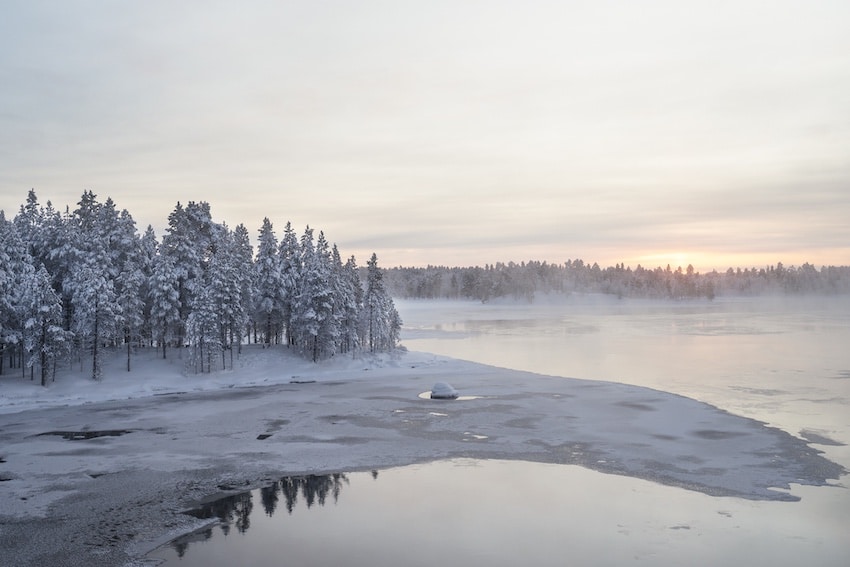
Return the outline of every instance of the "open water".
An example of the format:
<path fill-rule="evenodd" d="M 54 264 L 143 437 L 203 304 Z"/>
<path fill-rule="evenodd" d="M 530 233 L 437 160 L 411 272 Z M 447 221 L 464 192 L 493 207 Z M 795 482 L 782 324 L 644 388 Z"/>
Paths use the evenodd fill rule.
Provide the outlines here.
<path fill-rule="evenodd" d="M 519 565 L 729 565 L 736 564 L 850 566 L 850 491 L 843 487 L 791 487 L 800 502 L 770 502 L 711 496 L 631 478 L 607 475 L 577 467 L 516 462 L 459 460 L 376 471 L 316 477 L 283 478 L 273 486 L 237 497 L 201 513 L 223 522 L 154 553 L 168 565 Z M 811 441 L 826 457 L 850 469 L 850 305 L 848 298 L 758 298 L 687 302 L 661 302 L 585 297 L 556 302 L 486 304 L 448 301 L 397 301 L 405 325 L 403 339 L 406 348 L 544 374 L 630 383 L 684 395 L 769 424 Z"/>

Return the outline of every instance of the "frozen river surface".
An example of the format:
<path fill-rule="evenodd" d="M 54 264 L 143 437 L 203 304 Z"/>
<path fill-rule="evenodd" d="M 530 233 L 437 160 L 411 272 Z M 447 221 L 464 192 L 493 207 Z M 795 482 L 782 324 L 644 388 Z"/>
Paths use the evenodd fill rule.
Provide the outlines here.
<path fill-rule="evenodd" d="M 344 476 L 335 496 L 306 507 L 306 493 L 299 493 L 287 509 L 269 512 L 270 488 L 247 495 L 225 517 L 230 521 L 156 554 L 170 565 L 228 564 L 227 553 L 256 565 L 320 565 L 345 563 L 352 565 L 514 564 L 645 565 L 804 564 L 847 566 L 850 550 L 845 527 L 850 524 L 850 497 L 846 488 L 792 485 L 788 493 L 797 503 L 712 496 L 656 483 L 567 465 L 460 459 Z M 657 302 L 584 298 L 560 303 L 490 304 L 459 302 L 397 302 L 405 324 L 403 342 L 407 348 L 514 369 L 552 375 L 626 383 L 676 393 L 767 424 L 809 441 L 831 461 L 850 469 L 850 303 L 845 299 L 721 299 L 710 302 Z"/>
<path fill-rule="evenodd" d="M 555 303 L 484 305 L 472 302 L 399 302 L 405 325 L 404 344 L 411 350 L 425 351 L 497 366 L 552 375 L 634 384 L 688 396 L 734 413 L 760 420 L 796 435 L 802 431 L 821 432 L 840 437 L 843 443 L 850 442 L 850 302 L 849 298 L 739 298 L 700 302 L 665 302 L 622 300 L 604 297 Z"/>

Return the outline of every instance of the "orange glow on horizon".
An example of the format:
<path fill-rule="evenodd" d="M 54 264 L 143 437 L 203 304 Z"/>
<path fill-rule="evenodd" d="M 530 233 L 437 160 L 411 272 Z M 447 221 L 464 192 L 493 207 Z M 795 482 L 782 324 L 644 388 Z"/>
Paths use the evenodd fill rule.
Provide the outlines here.
<path fill-rule="evenodd" d="M 428 265 L 458 267 L 480 266 L 513 262 L 544 261 L 554 264 L 562 264 L 568 260 L 580 259 L 587 265 L 598 264 L 602 269 L 620 264 L 632 269 L 639 265 L 645 269 L 665 268 L 668 264 L 673 271 L 680 267 L 685 271 L 690 263 L 697 273 L 724 272 L 728 269 L 760 269 L 775 265 L 780 262 L 787 267 L 799 267 L 807 262 L 819 269 L 824 266 L 850 266 L 850 249 L 804 250 L 781 252 L 717 252 L 681 250 L 644 253 L 632 250 L 588 249 L 585 253 L 578 251 L 559 251 L 550 246 L 526 247 L 506 247 L 494 250 L 440 248 L 426 249 L 409 249 L 389 248 L 376 250 L 381 267 L 424 267 Z M 368 257 L 367 251 L 349 250 L 359 260 Z"/>

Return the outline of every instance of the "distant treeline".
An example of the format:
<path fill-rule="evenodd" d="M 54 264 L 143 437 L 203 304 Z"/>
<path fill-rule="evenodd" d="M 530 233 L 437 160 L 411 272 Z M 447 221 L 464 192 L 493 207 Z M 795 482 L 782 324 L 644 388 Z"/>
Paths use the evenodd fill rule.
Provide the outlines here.
<path fill-rule="evenodd" d="M 719 295 L 807 294 L 850 294 L 850 266 L 817 268 L 807 263 L 797 267 L 787 267 L 780 263 L 762 268 L 730 268 L 724 272 L 713 271 L 703 274 L 697 273 L 691 265 L 684 269 L 672 267 L 648 269 L 639 265 L 634 269 L 623 264 L 602 268 L 596 263 L 588 264 L 579 259 L 559 264 L 535 261 L 488 264 L 483 267 L 456 267 L 430 266 L 423 268 L 397 267 L 386 270 L 385 283 L 389 292 L 397 298 L 424 298 L 475 299 L 483 302 L 497 298 L 511 298 L 531 301 L 537 294 L 603 293 L 624 297 L 675 299 L 712 298 Z"/>

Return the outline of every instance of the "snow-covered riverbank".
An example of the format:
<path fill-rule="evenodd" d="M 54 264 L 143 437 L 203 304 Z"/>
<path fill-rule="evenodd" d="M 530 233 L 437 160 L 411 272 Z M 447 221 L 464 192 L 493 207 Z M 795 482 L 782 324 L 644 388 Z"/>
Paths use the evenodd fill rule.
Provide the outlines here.
<path fill-rule="evenodd" d="M 121 371 L 122 357 L 117 353 L 102 383 L 91 382 L 76 370 L 61 375 L 47 391 L 9 375 L 0 380 L 0 542 L 15 565 L 113 565 L 138 560 L 144 552 L 198 523 L 179 513 L 194 501 L 259 484 L 285 474 L 379 468 L 452 457 L 498 458 L 577 464 L 595 470 L 651 480 L 708 494 L 757 499 L 795 499 L 786 489 L 792 483 L 818 485 L 834 482 L 843 471 L 797 437 L 684 397 L 630 385 L 539 376 L 419 353 L 359 359 L 339 358 L 315 365 L 290 354 L 285 348 L 247 348 L 232 371 L 201 375 L 184 374 L 179 359 L 160 360 L 154 352 L 137 355 L 133 372 Z M 438 381 L 447 381 L 472 400 L 437 401 L 418 397 Z"/>

